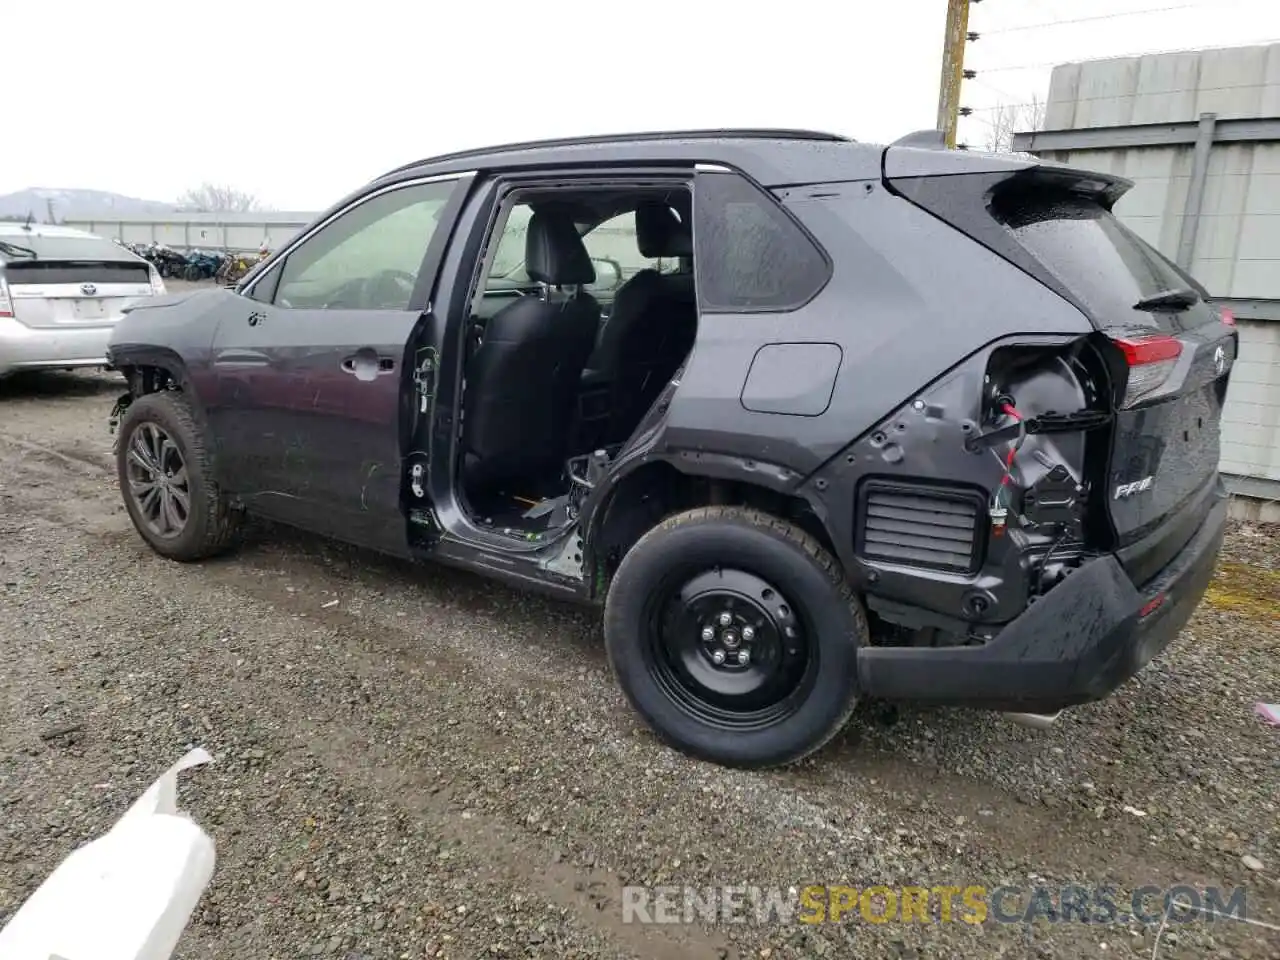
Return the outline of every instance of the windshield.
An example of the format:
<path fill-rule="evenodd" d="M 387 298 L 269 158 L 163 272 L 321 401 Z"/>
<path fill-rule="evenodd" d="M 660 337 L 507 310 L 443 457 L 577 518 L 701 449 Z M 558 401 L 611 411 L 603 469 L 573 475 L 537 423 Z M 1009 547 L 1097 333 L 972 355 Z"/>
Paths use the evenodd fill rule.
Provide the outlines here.
<path fill-rule="evenodd" d="M 528 226 L 533 212 L 529 206 L 521 204 L 511 210 L 495 254 L 491 270 L 491 278 L 505 278 L 528 279 L 524 266 L 526 255 L 526 241 Z"/>

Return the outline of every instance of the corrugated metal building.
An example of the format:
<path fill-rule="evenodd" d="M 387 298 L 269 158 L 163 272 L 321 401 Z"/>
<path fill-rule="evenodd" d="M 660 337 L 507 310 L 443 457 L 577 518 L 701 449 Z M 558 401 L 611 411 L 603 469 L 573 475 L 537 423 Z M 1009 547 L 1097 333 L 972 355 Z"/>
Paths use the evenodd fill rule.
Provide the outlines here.
<path fill-rule="evenodd" d="M 1013 148 L 1078 166 L 1121 175 L 1136 183 L 1114 211 L 1123 221 L 1198 278 L 1216 299 L 1227 301 L 1237 315 L 1241 346 L 1224 413 L 1222 467 L 1236 493 L 1262 500 L 1244 512 L 1280 518 L 1280 44 L 1194 51 L 1064 64 L 1053 70 L 1043 131 L 1016 135 Z"/>
<path fill-rule="evenodd" d="M 310 222 L 316 214 L 300 212 L 205 213 L 176 212 L 172 214 L 133 217 L 107 216 L 80 217 L 72 214 L 63 219 L 65 224 L 105 237 L 146 244 L 155 241 L 180 250 L 199 248 L 236 251 L 255 251 L 265 242 L 273 250 L 285 243 Z"/>

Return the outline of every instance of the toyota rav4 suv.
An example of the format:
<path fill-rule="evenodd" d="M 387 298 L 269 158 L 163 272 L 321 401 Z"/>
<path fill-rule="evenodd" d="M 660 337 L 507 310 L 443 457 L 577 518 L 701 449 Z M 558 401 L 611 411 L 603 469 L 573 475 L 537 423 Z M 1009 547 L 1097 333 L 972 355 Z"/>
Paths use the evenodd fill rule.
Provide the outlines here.
<path fill-rule="evenodd" d="M 137 531 L 160 555 L 189 562 L 227 549 L 245 515 L 257 515 L 400 557 L 438 560 L 572 600 L 602 604 L 606 654 L 631 704 L 666 742 L 723 764 L 760 767 L 797 760 L 833 737 L 861 698 L 919 701 L 1045 715 L 1106 696 L 1165 647 L 1186 622 L 1212 574 L 1227 507 L 1218 474 L 1220 413 L 1238 340 L 1230 317 L 1208 304 L 1204 288 L 1113 217 L 1112 206 L 1130 184 L 1111 176 L 1015 158 L 948 151 L 917 135 L 884 148 L 806 131 L 719 130 L 524 143 L 437 157 L 394 170 L 336 204 L 234 289 L 192 291 L 137 303 L 114 330 L 108 357 L 130 383 L 115 412 L 120 491 Z"/>

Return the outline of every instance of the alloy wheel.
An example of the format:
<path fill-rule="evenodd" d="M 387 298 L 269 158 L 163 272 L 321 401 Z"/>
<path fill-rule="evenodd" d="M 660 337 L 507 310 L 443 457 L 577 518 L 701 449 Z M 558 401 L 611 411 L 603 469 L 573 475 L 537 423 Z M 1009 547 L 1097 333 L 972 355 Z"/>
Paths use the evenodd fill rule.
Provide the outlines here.
<path fill-rule="evenodd" d="M 167 539 L 179 536 L 186 527 L 190 513 L 190 492 L 188 472 L 179 447 L 163 428 L 152 422 L 142 422 L 129 438 L 126 466 L 128 493 L 136 507 L 139 516 L 154 535 Z"/>

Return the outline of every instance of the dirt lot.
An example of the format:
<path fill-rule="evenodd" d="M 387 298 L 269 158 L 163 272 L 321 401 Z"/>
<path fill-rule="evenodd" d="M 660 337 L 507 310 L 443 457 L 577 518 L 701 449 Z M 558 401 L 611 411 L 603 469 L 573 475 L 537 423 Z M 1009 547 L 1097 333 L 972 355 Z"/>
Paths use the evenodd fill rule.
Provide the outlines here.
<path fill-rule="evenodd" d="M 754 775 L 697 764 L 662 747 L 638 723 L 609 678 L 595 615 L 534 600 L 465 574 L 393 562 L 279 530 L 256 528 L 235 555 L 196 567 L 162 561 L 142 546 L 119 504 L 106 418 L 122 382 L 97 373 L 51 375 L 0 382 L 0 902 L 1 923 L 69 850 L 105 830 L 149 781 L 195 743 L 209 748 L 217 762 L 183 778 L 182 803 L 216 839 L 220 863 L 179 950 L 182 957 L 1064 957 L 1280 957 L 1280 932 L 1229 921 L 1168 924 L 1156 948 L 1156 925 L 868 923 L 856 914 L 843 924 L 624 924 L 620 890 L 625 884 L 896 885 L 1168 884 L 1247 886 L 1248 916 L 1280 925 L 1280 734 L 1251 716 L 1254 701 L 1280 701 L 1280 542 L 1273 529 L 1236 527 L 1208 598 L 1176 646 L 1108 702 L 1075 711 L 1046 733 L 973 712 L 859 710 L 846 733 L 801 768 Z"/>

